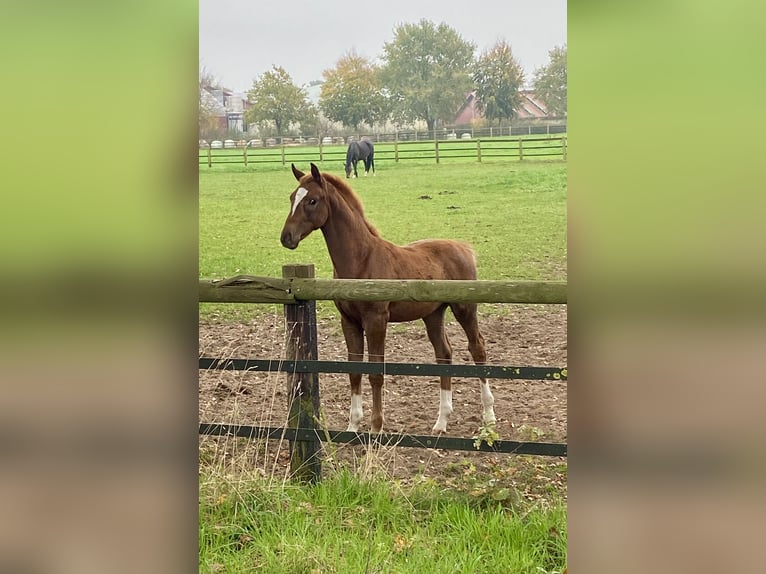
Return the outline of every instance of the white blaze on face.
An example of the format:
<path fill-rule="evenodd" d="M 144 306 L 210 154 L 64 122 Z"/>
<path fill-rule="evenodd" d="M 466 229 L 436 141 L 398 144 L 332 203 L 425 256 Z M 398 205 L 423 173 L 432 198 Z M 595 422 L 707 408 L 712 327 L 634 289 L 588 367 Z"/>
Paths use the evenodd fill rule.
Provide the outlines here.
<path fill-rule="evenodd" d="M 296 190 L 296 192 L 293 205 L 291 215 L 294 215 L 297 208 L 300 202 L 305 198 L 308 193 L 307 189 L 301 187 Z"/>

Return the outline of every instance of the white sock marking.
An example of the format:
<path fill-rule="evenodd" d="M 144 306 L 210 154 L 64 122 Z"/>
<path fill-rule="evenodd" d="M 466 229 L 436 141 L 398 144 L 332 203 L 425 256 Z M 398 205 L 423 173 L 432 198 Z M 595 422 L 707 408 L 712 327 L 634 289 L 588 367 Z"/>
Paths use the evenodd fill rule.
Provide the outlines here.
<path fill-rule="evenodd" d="M 349 420 L 348 431 L 356 432 L 363 417 L 362 396 L 355 394 L 351 394 L 351 403 Z"/>
<path fill-rule="evenodd" d="M 449 415 L 453 412 L 452 399 L 452 391 L 448 390 L 440 389 L 440 402 L 438 419 L 433 428 L 433 432 L 445 432 Z"/>
<path fill-rule="evenodd" d="M 308 192 L 306 188 L 299 187 L 296 192 L 292 209 L 291 215 L 294 215 L 299 203 L 304 199 Z"/>
<path fill-rule="evenodd" d="M 493 406 L 494 404 L 494 398 L 490 389 L 489 383 L 485 379 L 481 379 L 481 398 L 483 409 L 483 423 L 492 424 L 496 422 Z"/>

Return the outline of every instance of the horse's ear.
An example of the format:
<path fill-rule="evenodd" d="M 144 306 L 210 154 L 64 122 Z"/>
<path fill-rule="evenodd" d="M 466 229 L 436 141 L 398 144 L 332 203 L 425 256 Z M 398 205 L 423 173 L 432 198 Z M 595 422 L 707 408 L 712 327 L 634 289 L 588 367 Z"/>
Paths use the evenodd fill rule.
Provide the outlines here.
<path fill-rule="evenodd" d="M 296 179 L 296 180 L 300 181 L 304 175 L 304 173 L 297 169 L 294 164 L 291 164 L 293 173 Z"/>
<path fill-rule="evenodd" d="M 322 183 L 322 179 L 319 170 L 315 164 L 311 162 L 311 173 L 314 180 L 316 182 L 320 184 Z"/>

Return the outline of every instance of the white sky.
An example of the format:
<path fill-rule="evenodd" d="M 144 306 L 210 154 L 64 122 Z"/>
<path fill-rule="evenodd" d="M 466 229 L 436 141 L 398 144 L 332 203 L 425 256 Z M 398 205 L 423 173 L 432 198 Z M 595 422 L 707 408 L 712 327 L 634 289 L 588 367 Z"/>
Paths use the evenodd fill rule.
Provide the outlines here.
<path fill-rule="evenodd" d="M 254 79 L 275 65 L 283 66 L 298 86 L 322 78 L 322 70 L 333 68 L 341 57 L 351 51 L 376 61 L 383 55 L 383 44 L 392 41 L 394 26 L 404 23 L 416 23 L 423 17 L 437 24 L 444 22 L 453 28 L 465 39 L 476 44 L 477 54 L 504 38 L 511 46 L 514 54 L 524 70 L 527 83 L 531 80 L 535 69 L 547 63 L 549 50 L 566 43 L 566 0 L 318 0 L 314 1 L 298 0 L 266 1 L 250 0 L 199 0 L 199 62 L 227 88 L 243 92 L 250 90 Z"/>

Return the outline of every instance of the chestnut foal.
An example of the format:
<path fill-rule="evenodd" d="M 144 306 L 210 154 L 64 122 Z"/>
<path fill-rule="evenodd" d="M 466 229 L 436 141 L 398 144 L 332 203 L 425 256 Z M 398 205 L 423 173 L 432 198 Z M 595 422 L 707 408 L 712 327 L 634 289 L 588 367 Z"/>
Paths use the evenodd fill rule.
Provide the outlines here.
<path fill-rule="evenodd" d="M 333 265 L 335 278 L 373 279 L 475 280 L 477 276 L 475 256 L 469 245 L 451 240 L 422 240 L 400 247 L 382 238 L 376 229 L 365 217 L 362 203 L 357 195 L 342 179 L 327 173 L 322 174 L 312 162 L 310 174 L 305 174 L 292 165 L 292 171 L 299 184 L 290 197 L 290 210 L 281 234 L 281 244 L 292 250 L 315 229 L 322 230 Z M 466 333 L 469 350 L 476 364 L 484 364 L 486 360 L 485 344 L 478 327 L 476 304 L 417 302 L 362 302 L 336 301 L 350 361 L 364 361 L 364 339 L 366 335 L 369 362 L 383 362 L 387 323 L 423 319 L 438 364 L 452 363 L 452 349 L 444 329 L 444 315 L 448 306 Z M 452 409 L 451 377 L 442 375 L 438 417 L 432 432 L 445 432 Z M 351 402 L 348 430 L 357 432 L 363 417 L 361 386 L 361 374 L 350 374 Z M 384 423 L 382 397 L 383 375 L 372 373 L 369 377 L 373 395 L 371 431 L 380 432 Z M 487 379 L 481 378 L 481 396 L 484 424 L 495 423 L 494 400 Z"/>

